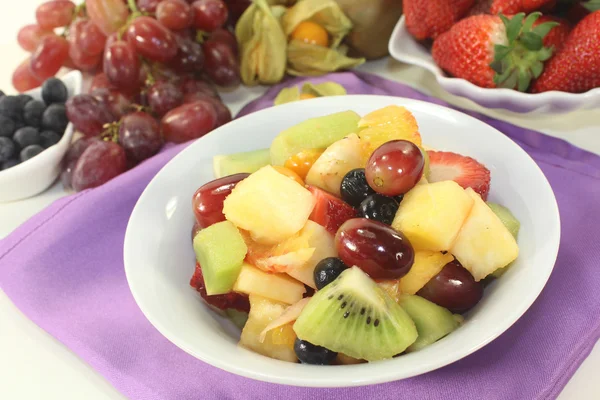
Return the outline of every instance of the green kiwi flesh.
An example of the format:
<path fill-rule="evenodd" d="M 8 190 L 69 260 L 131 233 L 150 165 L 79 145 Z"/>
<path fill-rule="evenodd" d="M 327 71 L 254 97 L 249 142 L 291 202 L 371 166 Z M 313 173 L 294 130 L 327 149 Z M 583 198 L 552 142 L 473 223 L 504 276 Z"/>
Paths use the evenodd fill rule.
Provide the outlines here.
<path fill-rule="evenodd" d="M 418 338 L 406 351 L 411 352 L 417 351 L 435 342 L 444 337 L 459 327 L 463 319 L 460 315 L 453 315 L 450 311 L 427 300 L 417 295 L 402 295 L 399 299 L 399 304 L 408 314 L 415 323 L 418 333 Z"/>
<path fill-rule="evenodd" d="M 517 240 L 520 227 L 520 223 L 514 216 L 509 209 L 501 205 L 494 203 L 489 202 L 487 203 L 490 208 L 498 217 L 504 225 L 513 236 Z M 502 268 L 498 269 L 491 274 L 493 277 L 498 278 L 504 274 L 511 264 L 510 264 Z"/>
<path fill-rule="evenodd" d="M 294 330 L 299 338 L 336 352 L 343 353 L 351 357 L 371 361 L 387 359 L 405 351 L 417 338 L 417 329 L 408 314 L 386 293 L 359 268 L 353 267 L 346 270 L 334 281 L 315 294 L 305 307 L 293 326 Z"/>

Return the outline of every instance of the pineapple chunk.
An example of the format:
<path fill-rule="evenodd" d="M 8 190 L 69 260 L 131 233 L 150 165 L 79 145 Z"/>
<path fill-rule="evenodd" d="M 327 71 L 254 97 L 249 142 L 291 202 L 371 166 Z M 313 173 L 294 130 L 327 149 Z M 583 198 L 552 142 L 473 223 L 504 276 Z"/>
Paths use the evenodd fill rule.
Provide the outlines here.
<path fill-rule="evenodd" d="M 393 222 L 392 227 L 405 235 L 416 250 L 443 251 L 449 250 L 473 205 L 473 200 L 455 181 L 443 181 L 429 184 L 417 185 L 405 195 L 400 205 Z"/>
<path fill-rule="evenodd" d="M 465 191 L 473 200 L 474 204 L 451 249 L 452 253 L 465 268 L 470 271 L 477 282 L 496 270 L 506 266 L 518 257 L 519 250 L 516 240 L 499 218 L 477 193 L 470 188 Z"/>
<path fill-rule="evenodd" d="M 301 230 L 305 224 L 315 205 L 315 200 L 311 193 L 301 185 L 278 172 L 272 166 L 265 166 L 239 183 L 225 200 L 223 210 L 225 217 L 239 228 L 249 231 L 253 239 L 260 243 L 273 244 L 283 241 Z"/>
<path fill-rule="evenodd" d="M 309 220 L 300 233 L 300 238 L 307 240 L 307 246 L 314 249 L 312 256 L 303 266 L 296 268 L 288 269 L 287 274 L 294 278 L 311 287 L 316 289 L 313 272 L 318 262 L 325 258 L 332 257 L 337 257 L 337 251 L 335 246 L 334 237 L 323 227 L 315 222 Z"/>
<path fill-rule="evenodd" d="M 420 147 L 422 142 L 417 122 L 413 114 L 403 106 L 391 105 L 386 107 L 376 110 L 364 116 L 358 123 L 359 128 L 363 128 L 359 131 L 360 140 L 366 145 L 369 157 L 378 147 L 389 141 L 402 139 L 410 141 Z"/>
<path fill-rule="evenodd" d="M 304 285 L 285 274 L 273 273 L 267 273 L 245 262 L 234 285 L 233 290 L 237 292 L 245 293 L 249 295 L 254 294 L 262 296 L 282 303 L 293 304 L 301 300 L 306 290 Z"/>
<path fill-rule="evenodd" d="M 267 332 L 261 340 L 261 332 L 273 321 L 280 317 L 284 312 L 287 306 L 284 304 L 253 294 L 249 295 L 250 307 L 250 311 L 248 319 L 242 331 L 240 339 L 240 345 L 253 351 L 272 358 L 290 362 L 297 362 L 297 358 L 294 351 L 294 344 L 296 336 L 291 323 L 276 328 Z"/>
<path fill-rule="evenodd" d="M 313 165 L 306 176 L 306 184 L 318 187 L 340 197 L 340 188 L 341 182 L 345 175 L 351 170 L 357 168 L 361 168 L 366 165 L 367 157 L 362 143 L 356 134 L 352 134 L 334 143 L 325 150 Z"/>
<path fill-rule="evenodd" d="M 377 281 L 378 286 L 384 290 L 391 298 L 398 302 L 401 296 L 400 285 L 400 281 L 397 279 L 387 280 Z"/>
<path fill-rule="evenodd" d="M 439 252 L 425 251 L 416 251 L 415 254 L 414 263 L 407 275 L 406 275 L 400 279 L 400 293 L 413 295 L 417 293 L 421 288 L 441 271 L 445 265 L 454 260 L 454 257 L 450 253 L 444 254 Z"/>

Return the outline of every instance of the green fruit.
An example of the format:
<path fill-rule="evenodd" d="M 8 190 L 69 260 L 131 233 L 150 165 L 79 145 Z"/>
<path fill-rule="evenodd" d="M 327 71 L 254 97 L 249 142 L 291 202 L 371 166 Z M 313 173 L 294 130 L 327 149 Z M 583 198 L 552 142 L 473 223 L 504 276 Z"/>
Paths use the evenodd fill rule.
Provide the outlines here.
<path fill-rule="evenodd" d="M 215 177 L 218 178 L 239 173 L 252 173 L 265 166 L 270 164 L 270 149 L 260 149 L 260 150 L 238 153 L 227 155 L 218 155 L 213 157 L 213 165 Z"/>
<path fill-rule="evenodd" d="M 282 132 L 273 140 L 270 149 L 271 161 L 273 165 L 282 166 L 292 156 L 303 150 L 310 149 L 325 149 L 333 143 L 343 138 L 349 134 L 357 131 L 357 127 L 360 116 L 356 113 L 352 111 L 346 111 L 315 118 L 309 119 Z"/>
<path fill-rule="evenodd" d="M 501 205 L 494 203 L 489 202 L 487 203 L 490 208 L 499 218 L 504 225 L 517 241 L 518 234 L 520 229 L 520 223 L 514 216 L 509 209 Z M 494 278 L 498 278 L 503 275 L 512 263 L 504 267 L 496 270 L 491 274 Z"/>
<path fill-rule="evenodd" d="M 429 179 L 430 169 L 430 158 L 428 152 L 422 149 L 420 149 L 422 153 L 424 158 L 424 162 L 423 175 L 427 180 Z"/>
<path fill-rule="evenodd" d="M 459 315 L 453 315 L 450 311 L 427 300 L 419 296 L 413 295 L 402 295 L 398 301 L 400 305 L 408 314 L 415 323 L 418 333 L 418 338 L 407 350 L 407 352 L 417 351 L 437 341 L 450 333 L 459 327 L 463 318 Z"/>
<path fill-rule="evenodd" d="M 248 319 L 248 313 L 236 310 L 237 309 L 227 309 L 225 312 L 227 316 L 240 330 L 243 329 Z"/>
<path fill-rule="evenodd" d="M 247 247 L 242 236 L 236 227 L 230 221 L 223 221 L 210 226 L 202 230 L 194 237 L 193 245 L 197 260 L 201 266 L 205 282 L 207 294 L 211 295 L 224 294 L 230 292 L 239 274 L 245 257 L 247 252 Z"/>
<path fill-rule="evenodd" d="M 417 338 L 417 329 L 408 315 L 399 305 L 357 266 L 344 271 L 339 277 L 314 295 L 305 307 L 293 326 L 298 338 L 357 359 L 372 361 L 391 358 L 407 349 Z"/>

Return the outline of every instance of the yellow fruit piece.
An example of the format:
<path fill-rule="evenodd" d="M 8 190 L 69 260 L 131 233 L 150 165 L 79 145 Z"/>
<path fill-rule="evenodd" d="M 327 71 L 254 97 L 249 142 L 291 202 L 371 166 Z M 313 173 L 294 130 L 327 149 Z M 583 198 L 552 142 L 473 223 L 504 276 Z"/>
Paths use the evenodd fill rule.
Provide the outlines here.
<path fill-rule="evenodd" d="M 267 273 L 245 262 L 233 287 L 233 291 L 249 294 L 254 294 L 287 304 L 293 304 L 301 300 L 306 290 L 304 285 L 285 274 L 275 273 Z"/>
<path fill-rule="evenodd" d="M 305 43 L 328 47 L 329 43 L 329 39 L 328 35 L 327 30 L 320 25 L 316 23 L 309 21 L 303 21 L 295 28 L 291 35 L 292 39 L 301 41 Z"/>
<path fill-rule="evenodd" d="M 273 166 L 274 169 L 281 174 L 293 180 L 303 186 L 304 186 L 304 182 L 302 178 L 295 172 L 292 170 L 285 167 L 277 166 Z"/>
<path fill-rule="evenodd" d="M 400 281 L 397 279 L 392 279 L 394 280 L 390 280 L 378 281 L 377 283 L 388 295 L 397 302 L 399 301 L 401 295 L 400 288 Z"/>
<path fill-rule="evenodd" d="M 519 253 L 519 249 L 516 240 L 499 218 L 481 198 L 481 197 L 469 187 L 465 192 L 474 201 L 473 206 L 452 247 L 451 251 L 464 267 L 471 272 L 476 281 L 479 281 L 496 270 L 504 267 L 516 259 Z"/>
<path fill-rule="evenodd" d="M 346 355 L 342 353 L 338 353 L 338 355 L 336 358 L 336 364 L 343 365 L 352 365 L 357 364 L 366 363 L 367 361 L 354 358 Z"/>
<path fill-rule="evenodd" d="M 303 179 L 305 179 L 308 172 L 313 165 L 321 155 L 324 151 L 321 149 L 308 149 L 300 152 L 294 155 L 285 161 L 284 167 L 294 172 Z"/>
<path fill-rule="evenodd" d="M 278 172 L 272 166 L 265 166 L 242 181 L 238 184 L 224 202 L 223 211 L 227 219 L 240 228 L 250 232 L 253 239 L 258 242 L 268 244 L 275 244 L 283 241 L 301 230 L 305 224 L 315 204 L 315 199 L 306 188 Z"/>
<path fill-rule="evenodd" d="M 369 155 L 384 143 L 394 140 L 408 140 L 419 146 L 423 144 L 416 119 L 410 111 L 401 106 L 391 105 L 372 112 L 363 117 L 358 123 L 358 127 L 362 128 L 358 133 L 361 140 L 365 144 Z"/>
<path fill-rule="evenodd" d="M 293 349 L 293 345 L 296 338 L 296 335 L 292 328 L 292 324 L 287 324 L 267 332 L 261 342 L 261 333 L 267 325 L 282 315 L 287 307 L 286 305 L 257 295 L 252 294 L 249 296 L 250 304 L 250 312 L 246 323 L 242 331 L 240 339 L 240 345 L 253 351 L 272 358 L 290 362 L 296 362 L 297 358 Z"/>
<path fill-rule="evenodd" d="M 448 253 L 444 254 L 440 252 L 424 251 L 416 251 L 415 256 L 414 263 L 408 274 L 401 278 L 399 284 L 399 290 L 404 294 L 408 294 L 412 295 L 417 293 L 421 288 L 441 271 L 445 265 L 454 260 L 454 257 Z"/>
<path fill-rule="evenodd" d="M 312 256 L 302 267 L 289 269 L 287 274 L 301 282 L 315 289 L 316 289 L 313 273 L 318 262 L 325 258 L 332 257 L 337 257 L 337 251 L 335 245 L 334 237 L 322 226 L 310 220 L 309 220 L 301 231 L 299 236 L 299 240 L 305 241 L 308 248 L 314 249 Z"/>
<path fill-rule="evenodd" d="M 473 204 L 473 200 L 455 181 L 443 181 L 436 183 L 417 185 L 404 196 L 392 224 L 393 228 L 401 232 L 409 239 L 415 250 L 444 251 L 449 250 L 469 213 Z"/>
<path fill-rule="evenodd" d="M 316 95 L 309 93 L 302 93 L 299 95 L 299 99 L 302 100 L 310 99 L 318 97 Z"/>

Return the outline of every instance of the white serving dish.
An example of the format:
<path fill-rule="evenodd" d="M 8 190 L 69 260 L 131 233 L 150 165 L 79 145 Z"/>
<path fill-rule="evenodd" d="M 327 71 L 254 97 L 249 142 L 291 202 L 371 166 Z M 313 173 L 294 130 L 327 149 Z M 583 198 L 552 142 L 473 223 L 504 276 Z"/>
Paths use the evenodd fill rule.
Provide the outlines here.
<path fill-rule="evenodd" d="M 503 109 L 518 113 L 565 113 L 577 110 L 592 109 L 600 107 L 600 88 L 594 89 L 584 93 L 572 93 L 553 91 L 538 94 L 524 93 L 514 90 L 481 88 L 464 79 L 447 76 L 437 65 L 434 61 L 429 50 L 417 41 L 407 30 L 405 26 L 404 15 L 397 24 L 390 38 L 389 45 L 390 56 L 401 62 L 419 66 L 431 72 L 435 77 L 440 86 L 450 94 L 468 99 L 481 106 L 491 109 Z"/>
<path fill-rule="evenodd" d="M 69 123 L 60 141 L 33 158 L 7 170 L 0 171 L 0 203 L 20 200 L 34 196 L 42 192 L 52 185 L 61 172 L 61 162 L 70 145 L 74 131 L 73 125 Z M 82 74 L 78 71 L 72 71 L 60 78 L 68 89 L 69 98 L 82 92 Z M 41 87 L 25 93 L 41 101 Z"/>
<path fill-rule="evenodd" d="M 124 262 L 127 279 L 136 302 L 149 321 L 170 341 L 193 356 L 223 370 L 258 380 L 289 385 L 323 387 L 338 387 L 374 384 L 411 377 L 436 369 L 456 361 L 483 347 L 505 331 L 522 316 L 541 292 L 553 269 L 559 245 L 560 223 L 557 205 L 552 189 L 539 167 L 518 145 L 498 131 L 479 120 L 454 110 L 429 103 L 396 97 L 378 96 L 342 96 L 321 98 L 286 104 L 253 113 L 224 125 L 189 146 L 168 163 L 151 181 L 139 199 L 130 217 L 124 243 Z M 465 324 L 447 337 L 420 351 L 389 360 L 367 364 L 327 367 L 288 363 L 268 358 L 238 346 L 239 331 L 230 322 L 211 311 L 188 284 L 195 268 L 195 258 L 191 242 L 191 232 L 194 220 L 191 204 L 192 194 L 203 184 L 213 179 L 212 156 L 266 148 L 279 132 L 309 118 L 351 109 L 362 115 L 390 104 L 403 105 L 413 112 L 419 124 L 424 144 L 437 149 L 454 151 L 473 157 L 482 162 L 491 170 L 492 180 L 490 199 L 509 207 L 522 224 L 519 238 L 520 256 L 502 278 L 489 286 L 483 299 L 467 316 Z"/>

